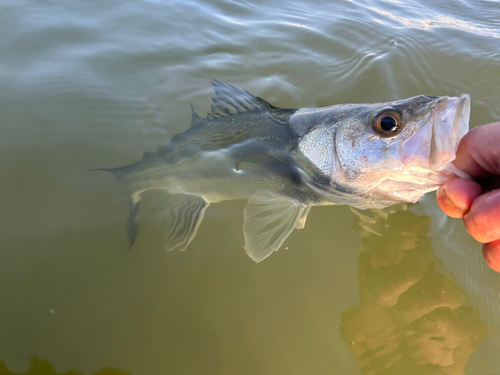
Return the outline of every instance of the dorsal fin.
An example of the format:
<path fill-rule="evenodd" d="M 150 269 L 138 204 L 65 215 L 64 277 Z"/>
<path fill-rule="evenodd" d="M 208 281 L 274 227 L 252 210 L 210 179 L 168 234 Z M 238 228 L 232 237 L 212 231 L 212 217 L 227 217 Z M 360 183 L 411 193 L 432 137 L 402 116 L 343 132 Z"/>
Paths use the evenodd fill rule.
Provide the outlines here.
<path fill-rule="evenodd" d="M 191 104 L 192 114 L 192 118 L 191 122 L 190 127 L 192 127 L 199 122 L 203 120 L 202 119 L 195 111 L 192 102 Z"/>
<path fill-rule="evenodd" d="M 296 109 L 285 109 L 274 106 L 263 99 L 255 96 L 245 90 L 239 89 L 229 84 L 226 84 L 213 80 L 212 84 L 216 95 L 213 99 L 212 112 L 208 114 L 207 119 L 212 120 L 225 116 L 228 116 L 248 112 L 257 112 L 266 111 L 278 121 L 285 122 L 296 112 Z"/>

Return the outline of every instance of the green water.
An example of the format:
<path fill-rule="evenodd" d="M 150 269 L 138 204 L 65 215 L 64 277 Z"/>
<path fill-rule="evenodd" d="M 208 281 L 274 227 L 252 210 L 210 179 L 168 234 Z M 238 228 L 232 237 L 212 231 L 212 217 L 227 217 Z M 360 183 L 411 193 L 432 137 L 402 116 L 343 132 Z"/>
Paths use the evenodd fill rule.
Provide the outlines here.
<path fill-rule="evenodd" d="M 305 229 L 294 231 L 278 252 L 257 265 L 244 253 L 242 232 L 244 200 L 211 205 L 194 241 L 185 252 L 165 253 L 156 202 L 144 200 L 138 218 L 142 226 L 133 250 L 128 251 L 125 224 L 128 213 L 127 193 L 112 176 L 87 169 L 122 166 L 138 160 L 146 150 L 152 152 L 189 126 L 192 102 L 200 115 L 210 110 L 212 78 L 242 87 L 280 107 L 315 107 L 348 102 L 379 102 L 419 95 L 472 95 L 471 126 L 500 120 L 500 4 L 496 1 L 361 1 L 150 1 L 0 0 L 0 306 L 0 373 L 59 374 L 269 374 L 500 374 L 500 276 L 484 266 L 479 245 L 467 236 L 460 222 L 442 216 L 431 193 L 423 202 L 383 218 L 367 212 L 364 221 L 345 206 L 312 208 Z"/>

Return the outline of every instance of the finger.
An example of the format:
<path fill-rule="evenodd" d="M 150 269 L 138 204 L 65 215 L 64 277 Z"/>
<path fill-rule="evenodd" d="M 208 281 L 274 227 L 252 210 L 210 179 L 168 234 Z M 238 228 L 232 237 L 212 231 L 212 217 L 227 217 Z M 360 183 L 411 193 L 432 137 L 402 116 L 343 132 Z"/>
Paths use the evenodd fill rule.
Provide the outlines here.
<path fill-rule="evenodd" d="M 461 218 L 470 210 L 474 200 L 482 194 L 481 186 L 475 181 L 458 178 L 448 181 L 447 183 L 440 187 L 437 193 L 437 200 L 438 204 L 445 214 L 453 218 Z"/>
<path fill-rule="evenodd" d="M 493 242 L 483 245 L 483 255 L 488 265 L 495 271 L 500 273 L 500 240 L 498 241 Z"/>
<path fill-rule="evenodd" d="M 500 138 L 500 123 L 493 123 L 486 125 L 480 126 L 472 130 L 463 137 L 459 144 L 455 161 L 453 163 L 456 167 L 474 177 L 480 178 L 500 174 L 500 149 L 498 145 Z"/>
<path fill-rule="evenodd" d="M 494 190 L 479 197 L 475 200 L 469 212 L 464 217 L 465 226 L 468 232 L 478 241 L 484 243 L 492 242 L 500 239 L 500 190 Z"/>

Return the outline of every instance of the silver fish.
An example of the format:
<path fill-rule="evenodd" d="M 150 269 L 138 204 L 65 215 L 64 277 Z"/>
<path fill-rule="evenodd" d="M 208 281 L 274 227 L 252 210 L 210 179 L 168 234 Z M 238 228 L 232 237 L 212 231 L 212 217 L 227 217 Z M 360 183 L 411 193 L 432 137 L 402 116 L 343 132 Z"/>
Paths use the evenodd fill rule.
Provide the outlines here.
<path fill-rule="evenodd" d="M 451 174 L 450 166 L 460 139 L 468 130 L 470 96 L 450 97 L 419 96 L 393 102 L 373 104 L 344 104 L 321 108 L 285 109 L 276 107 L 264 100 L 234 86 L 213 81 L 215 96 L 210 114 L 205 119 L 198 116 L 194 110 L 190 127 L 185 132 L 175 135 L 169 144 L 154 153 L 145 153 L 141 161 L 120 168 L 106 169 L 126 185 L 130 196 L 130 214 L 127 225 L 130 247 L 135 242 L 138 226 L 135 219 L 142 193 L 149 190 L 163 191 L 165 208 L 175 218 L 169 227 L 165 246 L 167 250 L 184 250 L 195 236 L 207 207 L 212 203 L 233 199 L 249 199 L 244 211 L 245 250 L 254 261 L 259 262 L 278 249 L 293 230 L 303 228 L 311 206 L 345 204 L 361 209 L 386 207 L 400 202 L 415 202 L 427 192 L 437 189 Z"/>

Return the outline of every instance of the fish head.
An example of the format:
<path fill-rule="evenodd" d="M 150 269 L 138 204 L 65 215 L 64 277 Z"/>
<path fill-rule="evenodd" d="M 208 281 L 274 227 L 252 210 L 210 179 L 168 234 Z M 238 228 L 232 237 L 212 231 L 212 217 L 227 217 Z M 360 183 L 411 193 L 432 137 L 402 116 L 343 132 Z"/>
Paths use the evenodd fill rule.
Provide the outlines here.
<path fill-rule="evenodd" d="M 470 97 L 465 94 L 458 97 L 438 97 L 421 95 L 407 99 L 386 103 L 363 105 L 351 105 L 342 116 L 340 108 L 332 118 L 331 127 L 333 136 L 332 149 L 333 156 L 329 176 L 330 187 L 321 190 L 336 200 L 360 208 L 382 208 L 400 202 L 415 202 L 427 192 L 435 190 L 442 184 L 453 176 L 454 171 L 451 163 L 455 158 L 459 141 L 467 133 L 469 125 Z"/>

